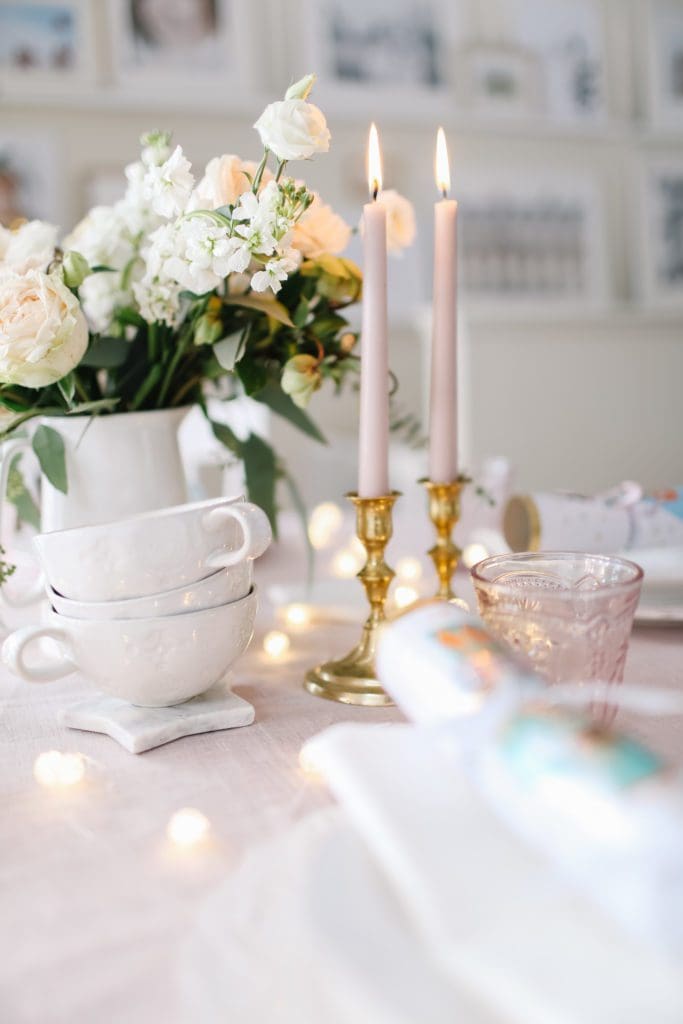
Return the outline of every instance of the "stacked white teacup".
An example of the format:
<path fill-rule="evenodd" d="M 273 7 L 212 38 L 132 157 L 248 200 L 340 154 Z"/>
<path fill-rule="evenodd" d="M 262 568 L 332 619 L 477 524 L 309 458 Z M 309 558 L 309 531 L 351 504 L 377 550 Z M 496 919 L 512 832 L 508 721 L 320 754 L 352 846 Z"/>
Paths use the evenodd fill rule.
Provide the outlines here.
<path fill-rule="evenodd" d="M 222 678 L 251 641 L 258 599 L 253 584 L 253 561 L 267 549 L 272 536 L 268 518 L 260 508 L 238 497 L 170 507 L 109 523 L 41 534 L 34 538 L 45 574 L 50 610 L 43 625 L 21 627 L 7 638 L 1 651 L 4 662 L 13 672 L 29 682 L 49 682 L 79 670 L 94 689 L 142 707 L 170 707 L 203 693 Z M 52 640 L 49 663 L 36 664 L 30 653 L 44 639 Z"/>

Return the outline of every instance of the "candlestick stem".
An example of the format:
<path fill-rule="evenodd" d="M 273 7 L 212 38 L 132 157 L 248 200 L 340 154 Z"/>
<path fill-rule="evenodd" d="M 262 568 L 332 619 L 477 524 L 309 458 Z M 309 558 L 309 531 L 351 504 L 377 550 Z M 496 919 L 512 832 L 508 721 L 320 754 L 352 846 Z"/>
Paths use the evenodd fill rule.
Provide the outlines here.
<path fill-rule="evenodd" d="M 375 670 L 375 656 L 378 630 L 385 617 L 385 607 L 388 589 L 394 574 L 385 561 L 385 549 L 392 535 L 392 510 L 399 493 L 393 493 L 373 498 L 361 498 L 355 492 L 347 495 L 356 508 L 357 534 L 367 553 L 366 563 L 357 576 L 363 584 L 370 607 L 370 613 L 364 625 L 360 640 L 350 653 L 343 658 L 318 665 L 307 673 L 304 684 L 308 691 L 318 696 L 348 704 L 371 706 L 387 706 L 393 703 L 378 682 Z"/>
<path fill-rule="evenodd" d="M 452 540 L 452 532 L 460 517 L 460 494 L 467 480 L 461 477 L 449 483 L 437 483 L 428 479 L 423 481 L 428 493 L 428 502 L 429 516 L 436 530 L 437 537 L 435 545 L 428 552 L 435 566 L 439 582 L 437 596 L 449 600 L 454 597 L 451 582 L 462 552 Z"/>

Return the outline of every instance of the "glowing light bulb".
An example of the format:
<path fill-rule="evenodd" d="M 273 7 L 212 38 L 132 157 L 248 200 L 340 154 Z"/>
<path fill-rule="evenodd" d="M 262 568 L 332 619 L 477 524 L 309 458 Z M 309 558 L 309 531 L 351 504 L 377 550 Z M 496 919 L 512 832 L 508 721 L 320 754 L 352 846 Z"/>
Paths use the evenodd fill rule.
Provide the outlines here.
<path fill-rule="evenodd" d="M 316 781 L 323 781 L 323 775 L 318 766 L 316 759 L 313 755 L 310 744 L 306 743 L 300 750 L 298 759 L 300 768 L 302 772 L 309 780 Z"/>
<path fill-rule="evenodd" d="M 489 553 L 487 549 L 483 544 L 477 543 L 470 543 L 463 548 L 462 560 L 466 567 L 470 568 L 483 559 L 487 558 Z"/>
<path fill-rule="evenodd" d="M 171 817 L 167 825 L 166 833 L 169 840 L 178 846 L 186 848 L 196 846 L 206 838 L 210 829 L 210 821 L 202 812 L 195 808 L 187 807 L 176 811 Z"/>
<path fill-rule="evenodd" d="M 301 629 L 309 625 L 311 621 L 311 610 L 307 605 L 295 603 L 286 607 L 284 614 L 285 620 L 290 627 Z"/>
<path fill-rule="evenodd" d="M 421 579 L 423 574 L 423 569 L 419 560 L 415 557 L 407 556 L 399 559 L 396 565 L 396 574 L 398 579 L 404 582 L 415 582 Z"/>
<path fill-rule="evenodd" d="M 56 750 L 51 750 L 40 754 L 34 762 L 33 771 L 34 777 L 39 784 L 49 788 L 68 788 L 81 782 L 85 775 L 85 758 L 79 753 L 63 753 Z"/>
<path fill-rule="evenodd" d="M 406 585 L 401 585 L 396 587 L 394 594 L 394 603 L 399 608 L 406 608 L 415 602 L 419 597 L 419 593 L 414 587 Z"/>
<path fill-rule="evenodd" d="M 332 562 L 332 571 L 334 575 L 340 578 L 349 579 L 354 577 L 360 569 L 360 562 L 353 550 L 349 548 L 345 548 L 336 553 Z"/>
<path fill-rule="evenodd" d="M 329 546 L 343 523 L 343 514 L 339 506 L 332 502 L 324 502 L 314 508 L 309 519 L 308 534 L 310 542 L 315 549 L 320 550 Z"/>
<path fill-rule="evenodd" d="M 284 656 L 290 649 L 291 643 L 289 636 L 284 632 L 277 630 L 272 630 L 267 633 L 263 640 L 263 651 L 271 660 L 278 660 Z"/>

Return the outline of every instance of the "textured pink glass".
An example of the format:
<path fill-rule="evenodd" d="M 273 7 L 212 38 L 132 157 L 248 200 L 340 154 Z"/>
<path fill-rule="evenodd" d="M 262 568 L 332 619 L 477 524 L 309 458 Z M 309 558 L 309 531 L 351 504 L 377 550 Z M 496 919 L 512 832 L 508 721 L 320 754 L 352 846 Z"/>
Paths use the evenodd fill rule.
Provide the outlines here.
<path fill-rule="evenodd" d="M 587 681 L 599 680 L 617 682 L 622 680 L 629 639 L 643 576 L 642 569 L 634 563 L 617 557 L 561 552 L 541 552 L 497 556 L 478 563 L 471 571 L 481 617 L 496 635 L 530 660 L 536 670 L 549 682 Z"/>

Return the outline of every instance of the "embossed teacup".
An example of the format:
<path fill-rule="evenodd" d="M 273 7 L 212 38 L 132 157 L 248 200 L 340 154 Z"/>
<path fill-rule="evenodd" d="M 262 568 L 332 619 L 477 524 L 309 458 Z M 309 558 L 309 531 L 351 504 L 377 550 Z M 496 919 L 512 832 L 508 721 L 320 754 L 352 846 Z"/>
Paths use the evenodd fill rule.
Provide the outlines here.
<path fill-rule="evenodd" d="M 91 620 L 68 618 L 51 610 L 44 624 L 19 628 L 6 639 L 2 648 L 2 660 L 12 672 L 29 682 L 50 682 L 79 670 L 95 689 L 139 706 L 164 707 L 181 703 L 204 692 L 221 679 L 234 662 L 246 649 L 252 636 L 257 606 L 257 591 L 253 589 L 247 597 L 219 607 L 172 616 L 122 620 Z M 28 664 L 26 658 L 32 644 L 39 652 L 39 642 L 42 638 L 55 641 L 56 650 L 40 664 Z"/>
<path fill-rule="evenodd" d="M 222 498 L 154 511 L 109 523 L 39 534 L 34 539 L 49 586 L 64 597 L 79 601 L 116 601 L 153 595 L 203 579 L 217 568 L 235 566 L 244 560 L 259 557 L 269 545 L 272 535 L 267 516 L 259 507 L 243 500 Z"/>
<path fill-rule="evenodd" d="M 227 569 L 219 569 L 203 579 L 169 590 L 139 598 L 132 598 L 116 601 L 78 601 L 63 597 L 51 588 L 47 587 L 47 597 L 51 606 L 59 615 L 70 618 L 95 620 L 106 619 L 135 619 L 176 615 L 216 607 L 244 598 L 250 591 L 253 580 L 253 562 L 246 559 Z"/>

